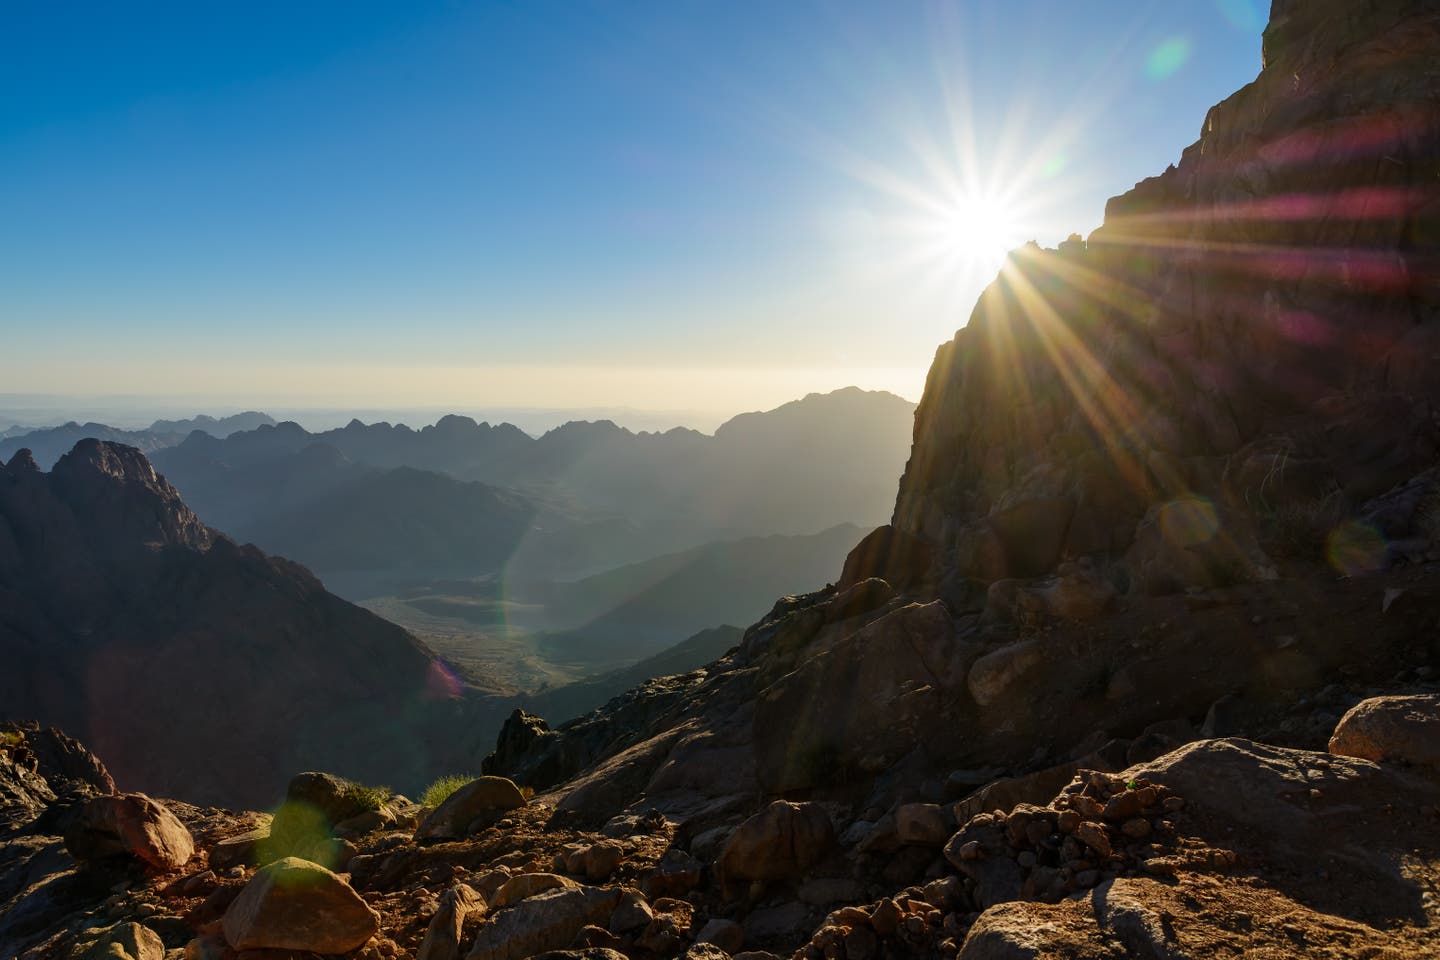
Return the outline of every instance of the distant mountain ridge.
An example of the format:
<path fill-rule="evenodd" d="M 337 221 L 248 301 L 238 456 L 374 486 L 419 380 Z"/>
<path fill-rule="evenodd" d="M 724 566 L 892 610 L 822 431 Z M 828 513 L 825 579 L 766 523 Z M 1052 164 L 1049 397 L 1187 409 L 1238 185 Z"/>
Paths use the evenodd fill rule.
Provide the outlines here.
<path fill-rule="evenodd" d="M 80 423 L 73 421 L 54 427 L 12 427 L 0 432 L 0 462 L 10 458 L 22 449 L 28 449 L 41 468 L 48 469 L 78 442 L 85 439 L 106 440 L 124 444 L 148 453 L 178 444 L 195 431 L 218 438 L 223 438 L 233 433 L 274 424 L 275 420 L 266 413 L 248 411 L 218 419 L 203 414 L 187 420 L 157 420 L 145 429 L 125 429 L 94 422 Z"/>
<path fill-rule="evenodd" d="M 291 421 L 236 433 L 224 439 L 194 432 L 179 445 L 156 453 L 156 464 L 209 521 L 232 533 L 288 526 L 280 517 L 304 506 L 295 477 L 340 472 L 339 462 L 378 468 L 411 468 L 516 491 L 549 515 L 584 524 L 609 522 L 634 528 L 610 543 L 610 566 L 718 540 L 777 534 L 812 534 L 845 522 L 872 526 L 887 519 L 909 448 L 915 405 L 891 394 L 849 388 L 824 395 L 814 394 L 771 411 L 737 416 L 709 436 L 688 429 L 636 434 L 607 421 L 569 423 L 534 439 L 507 423 L 496 426 L 453 415 L 417 431 L 403 425 L 351 423 L 342 428 L 312 434 Z M 396 497 L 436 496 L 443 483 L 412 473 L 408 495 L 397 477 L 384 481 Z M 472 496 L 452 486 L 444 496 Z M 340 481 L 332 476 L 335 486 L 320 492 L 334 497 Z"/>

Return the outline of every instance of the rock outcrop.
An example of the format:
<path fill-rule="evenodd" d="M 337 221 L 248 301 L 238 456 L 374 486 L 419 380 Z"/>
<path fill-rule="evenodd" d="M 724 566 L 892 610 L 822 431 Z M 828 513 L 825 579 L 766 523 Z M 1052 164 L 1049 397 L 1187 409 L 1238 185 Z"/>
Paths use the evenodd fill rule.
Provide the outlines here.
<path fill-rule="evenodd" d="M 1067 558 L 1105 557 L 1134 588 L 1161 592 L 1274 575 L 1255 539 L 1275 512 L 1303 505 L 1314 514 L 1332 493 L 1350 512 L 1432 466 L 1437 444 L 1433 355 L 1440 325 L 1440 191 L 1433 173 L 1440 140 L 1435 8 L 1417 0 L 1386 0 L 1371 4 L 1277 2 L 1265 40 L 1265 67 L 1256 81 L 1211 110 L 1200 137 L 1175 166 L 1109 202 L 1104 225 L 1087 239 L 1050 253 L 1030 247 L 1015 253 L 956 338 L 938 351 L 916 419 L 915 442 L 894 512 L 894 529 L 929 548 L 929 583 L 959 575 L 992 580 L 1043 575 Z M 911 579 L 912 559 L 873 571 Z"/>

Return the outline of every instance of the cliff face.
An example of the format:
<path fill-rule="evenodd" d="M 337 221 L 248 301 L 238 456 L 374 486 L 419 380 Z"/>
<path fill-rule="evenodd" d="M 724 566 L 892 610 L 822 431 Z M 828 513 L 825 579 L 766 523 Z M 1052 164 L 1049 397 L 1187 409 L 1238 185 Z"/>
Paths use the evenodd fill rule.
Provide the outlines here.
<path fill-rule="evenodd" d="M 600 821 L 632 804 L 721 818 L 751 799 L 818 790 L 870 792 L 855 810 L 884 805 L 958 769 L 1067 778 L 1078 761 L 1094 767 L 1137 761 L 1204 731 L 1312 747 L 1346 705 L 1375 684 L 1430 681 L 1440 553 L 1439 377 L 1440 348 L 1440 9 L 1414 0 L 1275 4 L 1260 77 L 1213 110 L 1179 164 L 1110 203 L 1104 227 L 1055 251 L 1019 250 L 980 300 L 968 325 L 938 351 L 915 422 L 914 444 L 892 519 L 854 549 L 834 589 L 780 601 L 729 656 L 692 675 L 646 685 L 591 716 L 549 732 L 517 717 L 491 766 L 563 792 L 557 809 Z M 644 785 L 640 801 L 619 783 Z"/>
<path fill-rule="evenodd" d="M 84 737 L 105 756 L 121 788 L 153 790 L 202 802 L 265 805 L 273 800 L 291 774 L 311 766 L 329 766 L 363 777 L 413 783 L 444 768 L 422 727 L 450 710 L 450 698 L 458 694 L 428 650 L 406 632 L 330 594 L 302 567 L 234 543 L 206 527 L 138 450 L 105 442 L 84 441 L 45 474 L 22 451 L 0 470 L 0 710 L 10 718 L 36 718 Z"/>
<path fill-rule="evenodd" d="M 1276 2 L 1265 38 L 1265 66 L 1257 80 L 1211 110 L 1180 163 L 1110 202 L 1102 228 L 1055 251 L 1019 250 L 978 303 L 968 325 L 938 351 L 917 416 L 914 445 L 894 513 L 893 526 L 930 546 L 929 585 L 944 593 L 946 577 L 994 580 L 1045 574 L 1065 559 L 1096 555 L 1118 559 L 1132 580 L 1148 579 L 1136 547 L 1147 511 L 1176 499 L 1202 497 L 1245 578 L 1265 577 L 1268 565 L 1253 547 L 1254 517 L 1287 500 L 1338 497 L 1353 509 L 1434 462 L 1440 319 L 1440 20 L 1432 2 L 1386 0 L 1363 4 Z M 880 572 L 902 573 L 894 561 Z"/>

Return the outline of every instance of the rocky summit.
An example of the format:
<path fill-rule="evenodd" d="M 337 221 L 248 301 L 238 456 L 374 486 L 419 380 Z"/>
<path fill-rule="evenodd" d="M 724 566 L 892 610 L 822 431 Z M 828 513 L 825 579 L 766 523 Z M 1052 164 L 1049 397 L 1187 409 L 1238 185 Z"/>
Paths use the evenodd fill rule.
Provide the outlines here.
<path fill-rule="evenodd" d="M 1056 250 L 1017 250 L 931 370 L 891 523 L 866 536 L 825 590 L 781 599 L 725 656 L 694 672 L 647 681 L 588 715 L 558 726 L 516 709 L 490 755 L 453 754 L 478 774 L 438 784 L 419 802 L 316 770 L 297 752 L 283 805 L 254 814 L 125 792 L 76 740 L 35 723 L 1 731 L 0 957 L 377 958 L 792 960 L 1440 957 L 1440 441 L 1433 370 L 1440 340 L 1440 9 L 1419 0 L 1275 0 L 1258 79 L 1212 110 L 1179 164 L 1110 202 L 1103 227 Z M 196 742 L 194 718 L 228 717 L 237 679 L 273 674 L 327 682 L 281 686 L 246 715 L 275 719 L 250 743 L 263 750 L 312 728 L 290 711 L 340 684 L 325 733 L 375 738 L 365 773 L 405 762 L 385 734 L 408 716 L 391 694 L 421 682 L 430 658 L 278 562 L 233 546 L 199 524 L 136 452 L 98 443 L 78 448 L 47 476 L 18 454 L 0 477 L 0 588 L 9 591 L 0 624 L 38 664 L 4 692 L 23 700 L 61 676 L 95 705 L 146 705 L 142 727 L 61 718 L 133 770 L 133 743 L 164 744 L 144 761 L 159 767 Z M 261 639 L 259 625 L 294 612 L 275 597 L 300 597 L 314 618 Z M 124 637 L 144 654 L 85 661 L 99 635 Z M 219 594 L 223 616 L 196 621 L 186 598 Z M 386 720 L 366 727 L 344 709 L 360 701 Z M 315 657 L 307 644 L 334 631 L 347 639 Z M 239 776 L 214 778 L 210 798 L 243 786 Z M 245 756 L 218 756 L 215 767 L 244 769 Z M 186 659 L 198 647 L 224 667 Z"/>

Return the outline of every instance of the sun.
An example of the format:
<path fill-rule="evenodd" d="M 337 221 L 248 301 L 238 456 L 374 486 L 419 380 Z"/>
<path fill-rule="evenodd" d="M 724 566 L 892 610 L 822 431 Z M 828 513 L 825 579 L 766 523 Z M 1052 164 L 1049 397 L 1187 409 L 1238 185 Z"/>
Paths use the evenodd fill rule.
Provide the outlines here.
<path fill-rule="evenodd" d="M 1013 204 L 1000 194 L 974 193 L 956 197 L 946 206 L 935 227 L 937 239 L 961 266 L 974 270 L 997 271 L 1002 267 L 1009 252 L 1023 244 L 1021 219 Z"/>

